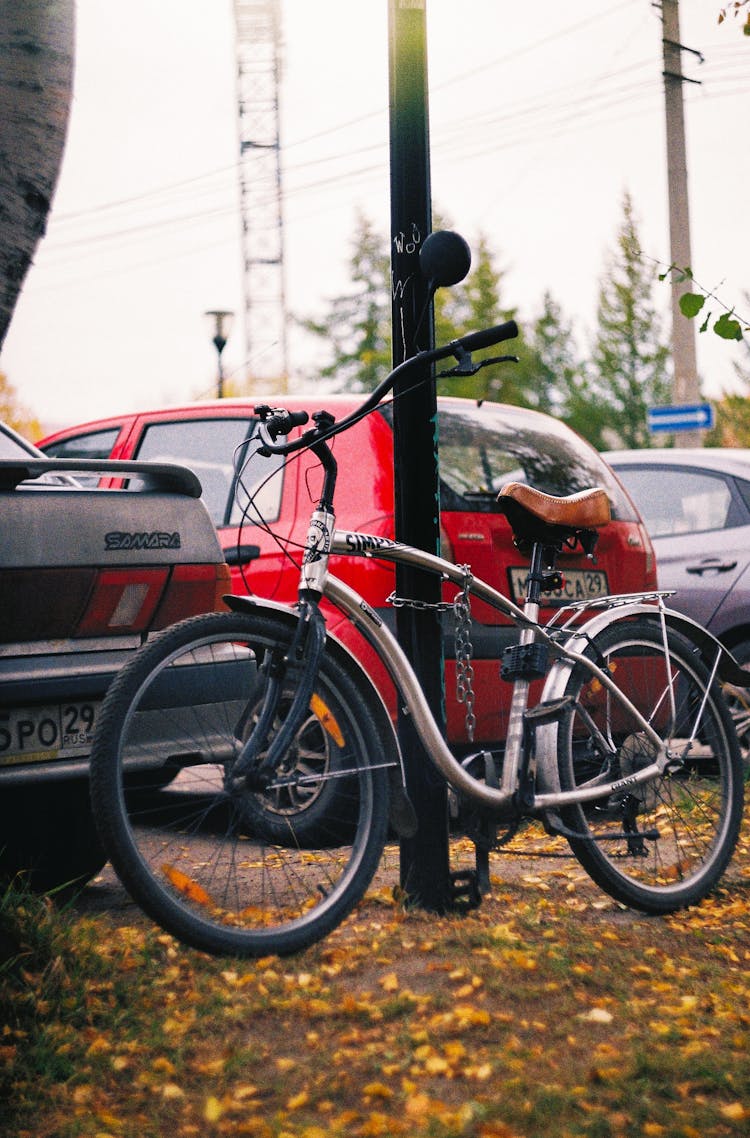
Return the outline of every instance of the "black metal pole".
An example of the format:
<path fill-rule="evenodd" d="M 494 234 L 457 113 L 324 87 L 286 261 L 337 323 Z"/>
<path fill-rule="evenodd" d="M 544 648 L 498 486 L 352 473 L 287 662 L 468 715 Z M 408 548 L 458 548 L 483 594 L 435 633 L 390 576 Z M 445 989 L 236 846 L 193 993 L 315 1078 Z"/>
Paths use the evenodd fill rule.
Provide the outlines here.
<path fill-rule="evenodd" d="M 389 0 L 389 40 L 393 359 L 395 366 L 421 349 L 434 346 L 433 308 L 418 263 L 420 246 L 431 230 L 431 216 L 426 38 L 426 0 Z M 406 383 L 395 389 L 394 423 L 395 532 L 397 539 L 433 553 L 439 549 L 439 490 L 437 456 L 437 409 L 434 384 L 425 384 L 405 395 L 415 378 L 413 374 Z M 414 837 L 402 840 L 400 854 L 401 885 L 411 902 L 440 913 L 451 907 L 447 792 L 444 782 L 433 769 L 410 719 L 399 712 L 398 732 L 405 762 L 408 792 L 417 813 L 418 829 Z M 415 669 L 436 718 L 444 724 L 442 636 L 437 611 L 406 607 L 397 609 L 397 635 Z M 398 594 L 430 604 L 441 600 L 440 582 L 432 575 L 399 565 L 395 581 Z"/>

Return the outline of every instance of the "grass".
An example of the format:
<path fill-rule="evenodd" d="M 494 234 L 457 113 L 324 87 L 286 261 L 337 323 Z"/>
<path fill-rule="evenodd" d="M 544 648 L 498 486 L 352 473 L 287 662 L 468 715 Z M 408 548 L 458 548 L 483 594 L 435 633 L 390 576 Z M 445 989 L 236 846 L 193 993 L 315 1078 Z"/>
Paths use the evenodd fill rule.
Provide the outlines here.
<path fill-rule="evenodd" d="M 465 917 L 441 918 L 400 907 L 385 886 L 373 892 L 354 916 L 326 941 L 293 958 L 243 962 L 215 959 L 185 948 L 147 922 L 135 909 L 92 913 L 85 903 L 60 909 L 23 891 L 8 889 L 0 901 L 1 1133 L 21 1138 L 184 1138 L 225 1134 L 278 1138 L 365 1138 L 369 1135 L 488 1138 L 691 1138 L 746 1134 L 750 1117 L 750 844 L 745 836 L 724 886 L 700 907 L 662 919 L 644 917 L 612 903 L 583 878 L 575 863 L 561 860 L 547 873 L 534 861 L 493 859 L 493 894 Z"/>

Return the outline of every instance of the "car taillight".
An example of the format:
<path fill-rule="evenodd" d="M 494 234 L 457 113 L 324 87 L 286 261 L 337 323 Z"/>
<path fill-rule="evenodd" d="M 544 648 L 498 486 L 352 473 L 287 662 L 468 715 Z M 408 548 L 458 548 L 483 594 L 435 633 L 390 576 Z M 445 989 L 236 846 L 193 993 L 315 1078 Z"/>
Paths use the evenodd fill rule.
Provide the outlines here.
<path fill-rule="evenodd" d="M 10 569 L 0 571 L 0 643 L 57 639 L 66 639 L 75 635 L 77 627 L 96 582 L 96 569 L 87 567 Z"/>
<path fill-rule="evenodd" d="M 216 564 L 188 565 L 178 565 L 173 568 L 168 588 L 155 615 L 153 623 L 154 628 L 162 628 L 188 616 L 206 612 L 225 610 L 226 606 L 222 599 L 224 595 L 232 592 L 230 569 L 224 562 Z"/>
<path fill-rule="evenodd" d="M 148 569 L 106 569 L 99 572 L 93 592 L 77 630 L 77 636 L 85 637 L 144 632 L 151 626 L 154 614 L 161 600 L 169 575 L 169 567 Z"/>

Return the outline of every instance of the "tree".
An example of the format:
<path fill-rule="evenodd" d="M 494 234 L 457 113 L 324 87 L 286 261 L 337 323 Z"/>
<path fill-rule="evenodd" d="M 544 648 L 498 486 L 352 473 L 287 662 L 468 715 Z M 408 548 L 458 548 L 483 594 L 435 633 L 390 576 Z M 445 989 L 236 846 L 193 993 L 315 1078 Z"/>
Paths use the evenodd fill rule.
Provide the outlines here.
<path fill-rule="evenodd" d="M 493 326 L 517 317 L 517 309 L 503 305 L 501 297 L 504 271 L 496 268 L 486 235 L 480 234 L 474 247 L 472 268 L 465 282 L 450 289 L 438 291 L 435 300 L 436 343 L 445 343 L 467 332 Z M 522 406 L 534 406 L 539 362 L 520 328 L 518 338 L 487 354 L 511 354 L 518 357 L 518 363 L 491 366 L 472 377 L 451 379 L 439 382 L 438 393 L 510 403 Z"/>
<path fill-rule="evenodd" d="M 554 415 L 601 449 L 605 446 L 604 434 L 607 424 L 607 413 L 598 398 L 585 363 L 579 356 L 571 323 L 565 317 L 560 306 L 548 291 L 544 293 L 542 314 L 535 320 L 532 329 L 532 347 L 539 361 L 537 409 Z"/>
<path fill-rule="evenodd" d="M 74 41 L 74 0 L 28 0 L 18 3 L 5 1 L 0 7 L 0 347 L 5 337 L 10 319 L 37 244 L 43 234 L 63 154 L 72 93 Z"/>
<path fill-rule="evenodd" d="M 335 390 L 371 391 L 391 368 L 391 337 L 390 264 L 387 248 L 369 220 L 360 214 L 357 221 L 356 237 L 349 264 L 354 291 L 331 299 L 328 314 L 319 320 L 308 319 L 301 322 L 304 328 L 330 345 L 330 361 L 319 370 L 319 376 L 335 380 Z"/>
<path fill-rule="evenodd" d="M 602 441 L 628 447 L 648 447 L 651 443 L 647 425 L 647 410 L 649 406 L 668 403 L 671 396 L 671 383 L 668 371 L 670 349 L 662 334 L 661 322 L 652 298 L 652 274 L 642 258 L 635 216 L 630 195 L 626 193 L 623 200 L 623 220 L 618 234 L 616 250 L 609 256 L 605 275 L 600 282 L 597 316 L 598 325 L 594 341 L 589 376 L 590 390 L 594 403 L 607 417 Z"/>
<path fill-rule="evenodd" d="M 388 371 L 391 363 L 391 319 L 390 264 L 387 242 L 377 234 L 368 219 L 360 215 L 350 262 L 353 290 L 330 301 L 329 312 L 319 319 L 302 321 L 302 326 L 329 346 L 329 361 L 317 372 L 320 377 L 334 380 L 337 390 L 360 391 L 372 390 Z M 471 272 L 465 282 L 450 289 L 439 290 L 435 299 L 436 343 L 445 343 L 468 331 L 500 323 L 515 316 L 515 310 L 504 307 L 500 298 L 502 274 L 495 268 L 487 240 L 482 235 L 476 244 Z M 445 380 L 439 387 L 440 392 L 480 399 L 502 400 L 528 406 L 536 406 L 535 393 L 538 383 L 539 362 L 533 349 L 521 336 L 506 348 L 521 358 L 519 364 L 489 368 L 472 378 Z M 444 227 L 444 220 L 435 215 L 434 228 Z"/>
<path fill-rule="evenodd" d="M 714 406 L 715 420 L 713 428 L 705 434 L 704 446 L 735 447 L 750 447 L 750 401 L 746 396 L 739 394 L 725 394 Z"/>

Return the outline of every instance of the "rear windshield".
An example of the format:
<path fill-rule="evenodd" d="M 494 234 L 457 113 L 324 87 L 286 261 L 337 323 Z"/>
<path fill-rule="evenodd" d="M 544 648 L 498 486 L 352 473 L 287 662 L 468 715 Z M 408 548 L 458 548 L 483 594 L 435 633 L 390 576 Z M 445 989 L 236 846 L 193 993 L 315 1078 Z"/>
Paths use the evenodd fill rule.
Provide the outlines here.
<path fill-rule="evenodd" d="M 638 521 L 633 508 L 612 472 L 596 451 L 566 426 L 551 417 L 511 406 L 486 402 L 478 406 L 470 402 L 453 403 L 444 401 L 439 404 L 439 461 L 442 509 L 446 511 L 496 512 L 496 494 L 508 481 L 522 482 L 548 494 L 565 496 L 597 486 L 605 488 L 610 498 L 613 519 Z"/>

